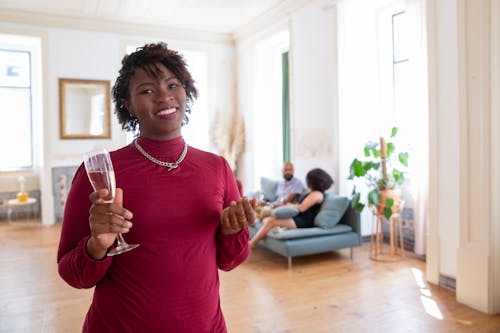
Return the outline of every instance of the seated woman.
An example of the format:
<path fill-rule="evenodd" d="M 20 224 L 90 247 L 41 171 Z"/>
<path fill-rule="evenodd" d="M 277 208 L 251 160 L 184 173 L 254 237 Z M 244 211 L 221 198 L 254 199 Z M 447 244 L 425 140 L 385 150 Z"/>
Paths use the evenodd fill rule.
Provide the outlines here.
<path fill-rule="evenodd" d="M 262 221 L 262 226 L 250 241 L 250 246 L 253 247 L 262 239 L 267 235 L 267 233 L 275 227 L 283 227 L 288 229 L 303 228 L 309 228 L 314 226 L 314 219 L 318 213 L 324 198 L 324 192 L 332 186 L 333 180 L 329 174 L 323 170 L 318 168 L 315 168 L 308 172 L 306 176 L 306 184 L 310 191 L 305 196 L 300 199 L 299 203 L 295 204 L 287 204 L 290 206 L 296 207 L 299 212 L 299 214 L 292 218 L 285 219 L 272 216 L 265 217 Z"/>

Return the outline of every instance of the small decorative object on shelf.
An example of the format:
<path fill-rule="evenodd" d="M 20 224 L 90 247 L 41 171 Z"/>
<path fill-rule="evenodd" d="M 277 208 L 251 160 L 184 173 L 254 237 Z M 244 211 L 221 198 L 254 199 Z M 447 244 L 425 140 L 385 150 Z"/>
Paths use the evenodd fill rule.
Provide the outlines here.
<path fill-rule="evenodd" d="M 26 202 L 28 199 L 28 194 L 25 190 L 25 186 L 26 180 L 24 176 L 20 176 L 18 177 L 18 181 L 20 188 L 20 189 L 16 196 L 17 200 L 20 202 Z"/>

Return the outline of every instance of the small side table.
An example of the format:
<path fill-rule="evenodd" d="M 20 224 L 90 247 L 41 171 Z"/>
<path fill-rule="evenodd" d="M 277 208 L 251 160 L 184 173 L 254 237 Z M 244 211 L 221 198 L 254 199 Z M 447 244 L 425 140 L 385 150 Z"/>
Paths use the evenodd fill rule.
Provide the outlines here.
<path fill-rule="evenodd" d="M 402 222 L 401 212 L 402 213 L 404 206 L 404 201 L 399 201 L 393 209 L 393 213 L 388 221 L 389 225 L 389 252 L 384 254 L 384 243 L 383 222 L 385 218 L 383 214 L 379 214 L 375 210 L 374 217 L 372 224 L 372 230 L 370 238 L 370 259 L 377 261 L 393 262 L 401 259 L 405 257 Z M 399 236 L 399 243 L 398 245 L 397 236 Z"/>
<path fill-rule="evenodd" d="M 26 201 L 22 202 L 16 199 L 11 199 L 7 201 L 7 211 L 8 221 L 11 221 L 11 218 L 12 210 L 17 208 L 24 207 L 29 207 L 29 212 L 27 217 L 30 218 L 34 217 L 34 209 L 38 200 L 35 198 L 28 198 Z"/>

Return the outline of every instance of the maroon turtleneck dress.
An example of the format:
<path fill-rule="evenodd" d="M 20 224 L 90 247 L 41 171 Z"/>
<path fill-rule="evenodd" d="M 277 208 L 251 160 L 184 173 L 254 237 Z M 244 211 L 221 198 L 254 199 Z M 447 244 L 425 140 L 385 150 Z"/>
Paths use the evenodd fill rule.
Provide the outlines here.
<path fill-rule="evenodd" d="M 227 332 L 220 305 L 218 269 L 230 270 L 242 263 L 249 255 L 248 239 L 249 235 L 247 227 L 235 235 L 223 236 L 220 229 L 220 215 L 223 208 L 239 198 L 236 182 L 229 165 L 222 157 L 190 147 L 185 158 L 177 168 L 170 171 L 146 158 L 131 144 L 111 153 L 116 179 L 116 185 L 123 189 L 123 206 L 133 213 L 133 226 L 124 237 L 127 242 L 141 244 L 138 248 L 124 254 L 93 261 L 86 252 L 86 242 L 90 235 L 88 216 L 90 206 L 89 195 L 93 191 L 83 167 L 79 168 L 74 178 L 66 204 L 57 259 L 60 276 L 70 285 L 77 288 L 95 288 L 93 300 L 84 323 L 83 332 L 157 333 L 170 332 Z M 167 141 L 156 141 L 140 137 L 139 144 L 152 156 L 163 161 L 176 161 L 183 150 L 184 142 L 182 137 Z"/>

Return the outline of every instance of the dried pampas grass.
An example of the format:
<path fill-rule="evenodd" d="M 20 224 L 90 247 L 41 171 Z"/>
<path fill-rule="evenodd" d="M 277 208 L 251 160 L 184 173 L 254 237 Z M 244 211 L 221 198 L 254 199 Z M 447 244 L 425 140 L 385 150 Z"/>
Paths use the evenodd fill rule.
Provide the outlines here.
<path fill-rule="evenodd" d="M 234 173 L 236 173 L 237 167 L 237 161 L 245 149 L 245 136 L 246 138 L 244 119 L 240 113 L 236 112 L 229 114 L 219 111 L 216 112 L 211 132 L 211 139 L 218 151 L 220 155 L 224 157 L 228 162 Z"/>

